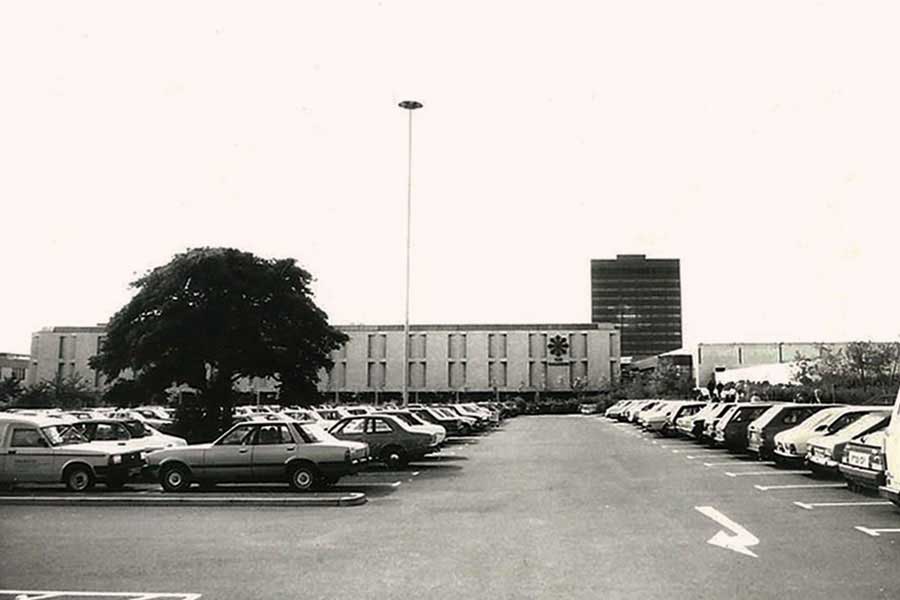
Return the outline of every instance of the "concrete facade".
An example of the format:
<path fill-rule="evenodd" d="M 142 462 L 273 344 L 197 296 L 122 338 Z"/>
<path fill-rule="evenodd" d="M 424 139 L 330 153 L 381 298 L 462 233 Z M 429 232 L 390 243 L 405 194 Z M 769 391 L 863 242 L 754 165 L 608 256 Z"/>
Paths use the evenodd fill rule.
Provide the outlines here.
<path fill-rule="evenodd" d="M 27 378 L 28 372 L 30 368 L 30 356 L 13 353 L 0 353 L 0 380 L 9 379 L 16 379 L 24 383 Z"/>
<path fill-rule="evenodd" d="M 812 359 L 819 358 L 821 346 L 825 346 L 834 349 L 842 349 L 847 343 L 791 342 L 773 342 L 769 343 L 738 343 L 698 344 L 695 367 L 698 386 L 706 386 L 716 371 L 727 369 L 770 364 L 776 364 L 792 362 L 800 358 Z"/>
<path fill-rule="evenodd" d="M 410 329 L 409 390 L 422 392 L 551 391 L 571 391 L 579 386 L 587 390 L 597 390 L 619 377 L 620 333 L 610 324 L 413 325 Z M 336 327 L 351 337 L 344 348 L 333 353 L 334 369 L 322 377 L 319 387 L 320 391 L 341 393 L 398 392 L 402 390 L 403 350 L 403 327 L 399 325 L 348 325 Z"/>
<path fill-rule="evenodd" d="M 591 391 L 618 379 L 620 370 L 620 334 L 612 324 L 591 323 L 587 324 L 411 325 L 409 368 L 410 390 L 435 392 L 472 391 L 569 391 L 577 387 Z M 320 391 L 341 393 L 398 392 L 402 390 L 403 325 L 347 325 L 336 327 L 351 337 L 346 345 L 332 354 L 336 366 L 328 373 L 323 372 L 319 385 Z M 89 358 L 97 354 L 105 336 L 105 326 L 49 327 L 33 334 L 27 384 L 63 377 L 80 376 L 90 389 L 103 392 L 107 385 L 106 379 L 88 365 Z M 235 388 L 245 392 L 270 394 L 278 388 L 273 380 L 255 379 L 239 381 Z"/>
<path fill-rule="evenodd" d="M 105 387 L 106 382 L 102 375 L 89 367 L 88 360 L 97 353 L 105 334 L 105 328 L 102 324 L 96 326 L 76 327 L 62 326 L 45 328 L 32 335 L 30 359 L 31 363 L 25 383 L 31 385 L 44 381 L 51 381 L 59 377 L 80 376 L 89 389 L 99 391 Z"/>

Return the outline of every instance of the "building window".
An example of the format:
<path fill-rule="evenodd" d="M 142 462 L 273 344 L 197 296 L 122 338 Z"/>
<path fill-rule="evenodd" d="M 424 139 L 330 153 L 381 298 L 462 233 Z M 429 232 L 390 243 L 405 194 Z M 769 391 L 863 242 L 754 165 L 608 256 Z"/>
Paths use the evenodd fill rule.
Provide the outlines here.
<path fill-rule="evenodd" d="M 529 386 L 533 388 L 543 388 L 546 384 L 546 363 L 539 361 L 531 361 L 529 364 Z"/>
<path fill-rule="evenodd" d="M 495 361 L 489 362 L 489 375 L 491 387 L 506 387 L 507 383 L 507 366 L 505 362 Z"/>
<path fill-rule="evenodd" d="M 547 334 L 543 333 L 533 333 L 529 335 L 529 358 L 536 359 L 545 358 L 547 350 Z"/>
<path fill-rule="evenodd" d="M 466 362 L 450 362 L 448 365 L 448 375 L 449 383 L 451 388 L 463 388 L 466 384 Z"/>
<path fill-rule="evenodd" d="M 570 356 L 575 359 L 583 359 L 587 357 L 587 333 L 574 333 L 569 335 L 570 351 Z"/>
<path fill-rule="evenodd" d="M 505 359 L 507 356 L 507 335 L 504 333 L 500 333 L 496 334 L 488 334 L 488 357 L 492 359 Z"/>
<path fill-rule="evenodd" d="M 367 370 L 367 386 L 371 389 L 383 389 L 385 385 L 385 379 L 386 365 L 382 362 L 369 362 Z"/>
<path fill-rule="evenodd" d="M 426 357 L 426 334 L 411 334 L 409 337 L 409 358 L 416 359 L 420 359 L 424 360 Z"/>
<path fill-rule="evenodd" d="M 375 360 L 382 360 L 386 358 L 386 334 L 370 334 L 368 337 L 368 358 Z"/>
<path fill-rule="evenodd" d="M 466 334 L 462 333 L 454 333 L 448 335 L 448 357 L 452 360 L 466 359 Z"/>
<path fill-rule="evenodd" d="M 422 361 L 409 362 L 408 374 L 409 380 L 408 385 L 413 388 L 426 388 L 426 363 Z"/>

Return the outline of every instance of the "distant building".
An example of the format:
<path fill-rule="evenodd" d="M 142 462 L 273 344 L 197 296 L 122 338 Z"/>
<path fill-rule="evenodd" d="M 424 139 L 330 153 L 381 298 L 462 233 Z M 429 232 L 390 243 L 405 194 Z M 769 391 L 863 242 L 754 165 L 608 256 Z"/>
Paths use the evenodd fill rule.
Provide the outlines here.
<path fill-rule="evenodd" d="M 684 352 L 674 351 L 671 352 L 630 362 L 627 366 L 623 366 L 622 373 L 622 379 L 638 376 L 646 378 L 663 369 L 671 369 L 680 376 L 691 379 L 693 378 L 693 358 L 691 354 L 686 351 Z"/>
<path fill-rule="evenodd" d="M 585 324 L 415 325 L 411 326 L 408 375 L 410 392 L 460 393 L 496 391 L 502 393 L 596 391 L 618 379 L 620 352 L 619 332 L 610 324 Z M 376 392 L 397 393 L 402 390 L 403 354 L 403 325 L 348 325 L 337 327 L 351 338 L 343 348 L 333 353 L 334 367 L 320 382 L 319 390 L 325 392 L 366 394 Z"/>
<path fill-rule="evenodd" d="M 464 393 L 473 392 L 547 392 L 597 391 L 619 378 L 620 334 L 611 324 L 590 323 L 586 324 L 411 325 L 408 378 L 410 392 Z M 350 337 L 348 343 L 331 355 L 336 365 L 329 373 L 322 372 L 318 390 L 337 394 L 396 394 L 402 390 L 403 349 L 403 325 L 346 325 L 336 327 Z M 89 367 L 88 360 L 98 353 L 105 337 L 105 326 L 89 327 L 49 327 L 33 334 L 29 383 L 78 375 L 92 390 L 103 391 L 107 384 L 105 377 Z M 270 399 L 278 388 L 272 380 L 254 378 L 238 381 L 236 389 Z"/>
<path fill-rule="evenodd" d="M 32 335 L 31 346 L 31 367 L 28 373 L 27 384 L 32 385 L 44 381 L 50 381 L 60 378 L 79 376 L 91 390 L 98 391 L 104 388 L 105 380 L 100 373 L 90 368 L 88 360 L 98 353 L 105 337 L 105 326 L 101 324 L 96 326 L 60 326 L 44 328 Z"/>
<path fill-rule="evenodd" d="M 0 353 L 0 380 L 11 379 L 16 379 L 24 383 L 27 377 L 31 361 L 29 355 L 18 354 L 14 353 Z"/>
<path fill-rule="evenodd" d="M 651 357 L 681 348 L 682 342 L 682 313 L 679 259 L 648 259 L 643 255 L 618 255 L 615 260 L 591 259 L 591 321 L 597 323 L 612 323 L 621 330 L 621 355 L 637 358 Z"/>
<path fill-rule="evenodd" d="M 696 360 L 697 384 L 705 387 L 710 381 L 715 373 L 736 368 L 791 363 L 801 357 L 807 359 L 816 359 L 820 357 L 822 345 L 833 350 L 845 348 L 846 343 L 781 342 L 780 342 L 770 342 L 766 343 L 732 343 L 698 344 Z"/>

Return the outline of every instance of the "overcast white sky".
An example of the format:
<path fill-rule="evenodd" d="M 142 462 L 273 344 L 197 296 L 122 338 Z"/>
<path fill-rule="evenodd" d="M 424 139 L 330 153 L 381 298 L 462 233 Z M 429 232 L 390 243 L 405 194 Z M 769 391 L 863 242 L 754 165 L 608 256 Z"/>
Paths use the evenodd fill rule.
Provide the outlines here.
<path fill-rule="evenodd" d="M 230 245 L 268 257 L 294 257 L 316 276 L 316 299 L 335 323 L 403 322 L 407 117 L 396 101 L 415 97 L 426 104 L 414 117 L 412 322 L 589 322 L 589 260 L 629 253 L 681 258 L 685 343 L 721 341 L 896 339 L 900 333 L 895 265 L 900 113 L 897 67 L 900 7 L 896 2 L 801 1 L 455 2 L 42 2 L 31 0 L 0 5 L 0 199 L 3 205 L 1 351 L 28 352 L 31 332 L 48 325 L 88 325 L 105 321 L 130 298 L 129 281 L 190 246 Z"/>

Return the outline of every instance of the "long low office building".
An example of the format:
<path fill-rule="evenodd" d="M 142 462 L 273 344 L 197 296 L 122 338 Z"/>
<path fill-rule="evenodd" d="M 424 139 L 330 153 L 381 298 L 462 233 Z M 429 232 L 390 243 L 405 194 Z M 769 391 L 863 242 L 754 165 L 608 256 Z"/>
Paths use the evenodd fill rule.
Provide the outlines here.
<path fill-rule="evenodd" d="M 410 393 L 487 393 L 594 392 L 604 389 L 620 375 L 620 333 L 612 324 L 600 323 L 563 324 L 411 325 L 407 375 Z M 403 387 L 403 370 L 404 329 L 402 325 L 337 325 L 350 338 L 346 345 L 333 353 L 334 367 L 320 378 L 319 391 L 340 396 L 345 395 L 399 394 Z M 108 384 L 101 375 L 90 368 L 88 361 L 99 349 L 105 334 L 104 325 L 86 327 L 49 327 L 33 334 L 28 383 L 75 375 L 96 391 L 102 391 Z M 237 384 L 240 390 L 269 398 L 278 390 L 273 381 L 245 380 Z"/>

